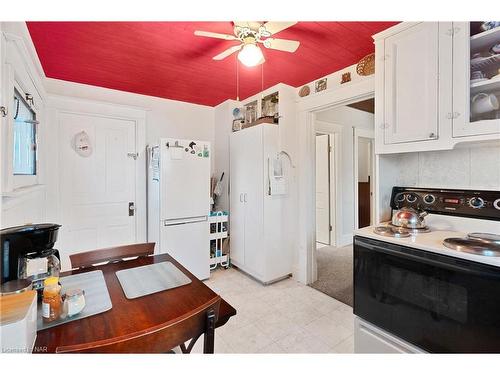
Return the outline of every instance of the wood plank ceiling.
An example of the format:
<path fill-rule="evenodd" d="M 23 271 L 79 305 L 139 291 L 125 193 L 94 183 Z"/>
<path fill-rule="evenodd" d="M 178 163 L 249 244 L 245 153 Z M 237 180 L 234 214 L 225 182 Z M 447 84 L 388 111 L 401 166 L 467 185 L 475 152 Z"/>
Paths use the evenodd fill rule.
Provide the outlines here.
<path fill-rule="evenodd" d="M 232 34 L 232 22 L 26 22 L 46 77 L 210 106 L 216 105 L 227 99 L 235 99 L 237 94 L 236 73 L 236 54 L 222 61 L 213 61 L 212 57 L 237 42 L 193 36 L 195 29 Z M 294 26 L 277 34 L 279 38 L 298 40 L 302 44 L 294 54 L 262 48 L 267 61 L 261 66 L 250 68 L 239 65 L 239 97 L 243 99 L 280 82 L 297 87 L 357 62 L 362 57 L 374 51 L 372 35 L 393 25 L 398 22 L 300 22 Z"/>

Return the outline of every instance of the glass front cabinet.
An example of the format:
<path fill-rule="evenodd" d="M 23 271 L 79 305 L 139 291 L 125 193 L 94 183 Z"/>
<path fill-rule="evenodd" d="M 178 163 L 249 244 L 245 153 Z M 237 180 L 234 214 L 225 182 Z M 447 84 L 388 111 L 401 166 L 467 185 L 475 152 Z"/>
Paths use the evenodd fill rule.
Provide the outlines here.
<path fill-rule="evenodd" d="M 449 68 L 453 70 L 453 105 L 454 111 L 448 115 L 453 119 L 453 137 L 500 135 L 500 21 L 485 21 L 483 22 L 463 22 L 453 23 L 453 29 L 449 31 L 453 36 L 453 66 Z"/>

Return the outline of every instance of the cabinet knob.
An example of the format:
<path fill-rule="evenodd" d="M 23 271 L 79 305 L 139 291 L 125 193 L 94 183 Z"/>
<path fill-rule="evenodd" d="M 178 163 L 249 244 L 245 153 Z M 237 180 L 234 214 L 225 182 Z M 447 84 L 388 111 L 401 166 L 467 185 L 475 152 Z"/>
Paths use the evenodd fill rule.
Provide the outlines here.
<path fill-rule="evenodd" d="M 453 113 L 449 112 L 448 112 L 446 116 L 447 119 L 453 119 Z"/>
<path fill-rule="evenodd" d="M 429 138 L 433 139 L 436 138 L 436 134 L 432 132 L 429 134 Z"/>
<path fill-rule="evenodd" d="M 458 112 L 454 112 L 453 114 L 453 118 L 458 118 L 460 115 L 460 113 Z"/>

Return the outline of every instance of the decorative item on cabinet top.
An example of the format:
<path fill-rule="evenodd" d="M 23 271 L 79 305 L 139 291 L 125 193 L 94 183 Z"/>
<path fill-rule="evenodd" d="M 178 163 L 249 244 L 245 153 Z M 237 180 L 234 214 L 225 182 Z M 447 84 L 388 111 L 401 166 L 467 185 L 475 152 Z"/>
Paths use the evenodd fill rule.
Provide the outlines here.
<path fill-rule="evenodd" d="M 309 95 L 310 93 L 310 88 L 307 84 L 300 89 L 298 94 L 300 97 L 304 97 Z"/>
<path fill-rule="evenodd" d="M 262 98 L 261 105 L 261 109 L 262 117 L 272 117 L 277 119 L 277 117 L 279 110 L 279 96 L 278 91 L 274 93 L 270 94 Z"/>
<path fill-rule="evenodd" d="M 257 120 L 257 100 L 254 101 L 245 105 L 245 123 L 251 123 Z"/>
<path fill-rule="evenodd" d="M 375 73 L 375 55 L 376 54 L 372 53 L 362 58 L 358 63 L 356 67 L 356 71 L 358 75 L 362 76 L 366 76 L 371 75 Z"/>
<path fill-rule="evenodd" d="M 343 84 L 351 81 L 351 73 L 349 72 L 345 72 L 347 73 L 343 73 L 341 77 L 341 82 L 339 83 Z"/>
<path fill-rule="evenodd" d="M 324 78 L 315 82 L 315 91 L 316 93 L 327 89 L 327 78 Z"/>

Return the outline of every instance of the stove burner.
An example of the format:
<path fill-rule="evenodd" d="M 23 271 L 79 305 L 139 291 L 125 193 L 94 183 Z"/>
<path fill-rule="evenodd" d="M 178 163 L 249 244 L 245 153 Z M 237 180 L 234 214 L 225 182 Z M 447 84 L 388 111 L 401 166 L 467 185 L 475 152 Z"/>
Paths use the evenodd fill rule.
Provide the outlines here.
<path fill-rule="evenodd" d="M 394 225 L 392 223 L 388 223 L 388 227 L 389 226 L 393 228 L 398 228 L 403 229 L 407 231 L 411 234 L 426 233 L 430 232 L 431 231 L 429 227 L 427 226 L 423 228 L 407 228 Z"/>
<path fill-rule="evenodd" d="M 374 233 L 384 236 L 391 237 L 400 238 L 409 237 L 410 233 L 407 229 L 399 227 L 391 226 L 379 226 L 375 228 L 374 229 Z"/>
<path fill-rule="evenodd" d="M 443 241 L 443 245 L 448 248 L 462 252 L 478 255 L 484 256 L 495 257 L 500 257 L 500 245 L 490 242 L 486 242 L 479 239 L 469 238 L 447 238 Z"/>
<path fill-rule="evenodd" d="M 500 245 L 500 235 L 496 234 L 488 233 L 479 233 L 475 232 L 473 233 L 469 233 L 467 236 L 468 238 L 476 240 L 479 240 L 486 243 L 492 243 L 498 245 Z"/>

